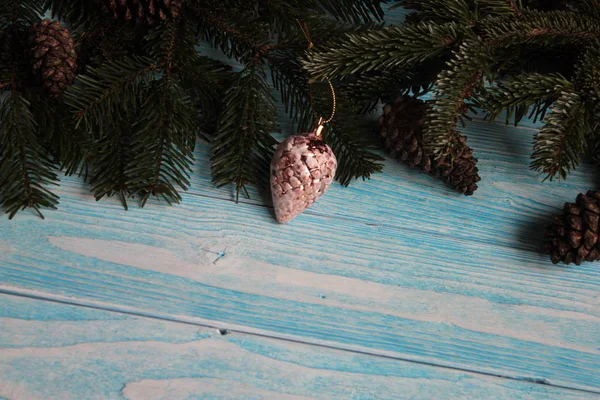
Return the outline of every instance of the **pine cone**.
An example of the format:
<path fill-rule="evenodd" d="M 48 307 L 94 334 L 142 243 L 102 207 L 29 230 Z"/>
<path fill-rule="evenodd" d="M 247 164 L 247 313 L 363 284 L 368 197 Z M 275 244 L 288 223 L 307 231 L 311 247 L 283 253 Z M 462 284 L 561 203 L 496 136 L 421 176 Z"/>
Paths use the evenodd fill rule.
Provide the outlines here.
<path fill-rule="evenodd" d="M 384 113 L 380 120 L 380 132 L 384 142 L 384 146 L 388 153 L 410 166 L 435 176 L 452 185 L 458 191 L 468 196 L 473 194 L 478 187 L 477 183 L 480 179 L 476 165 L 478 160 L 473 157 L 472 149 L 466 145 L 466 138 L 462 137 L 457 153 L 453 155 L 453 162 L 446 157 L 437 159 L 432 155 L 426 154 L 423 147 L 423 128 L 429 105 L 418 98 L 406 95 L 398 97 L 394 103 L 387 104 L 384 108 Z"/>
<path fill-rule="evenodd" d="M 176 18 L 179 14 L 183 0 L 95 0 L 100 3 L 105 13 L 111 14 L 117 19 L 152 24 L 157 20 L 164 20 L 168 18 Z"/>
<path fill-rule="evenodd" d="M 599 229 L 600 225 L 600 191 L 588 191 L 586 195 L 579 194 L 575 203 L 565 203 L 563 215 L 556 218 L 555 223 L 546 229 L 546 251 L 551 255 L 551 259 L 554 264 L 561 262 L 567 265 L 571 263 L 579 265 L 584 261 L 600 261 Z"/>
<path fill-rule="evenodd" d="M 32 62 L 32 68 L 33 72 L 51 96 L 56 97 L 62 94 L 73 82 L 75 78 L 77 66 L 77 55 L 74 47 L 74 43 L 68 30 L 62 26 L 58 21 L 53 21 L 49 19 L 45 19 L 31 26 L 28 40 Z"/>

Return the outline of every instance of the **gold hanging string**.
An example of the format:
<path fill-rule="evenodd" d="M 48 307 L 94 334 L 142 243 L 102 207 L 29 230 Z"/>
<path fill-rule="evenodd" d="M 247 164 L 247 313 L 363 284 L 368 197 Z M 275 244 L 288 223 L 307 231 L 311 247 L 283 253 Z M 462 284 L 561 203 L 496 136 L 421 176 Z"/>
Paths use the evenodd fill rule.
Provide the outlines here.
<path fill-rule="evenodd" d="M 329 118 L 325 120 L 317 113 L 313 95 L 312 85 L 309 81 L 309 100 L 315 116 L 319 119 L 317 125 L 317 135 L 319 136 L 321 132 L 323 125 L 328 123 L 332 121 L 336 113 L 337 105 L 337 100 L 335 91 L 332 83 L 328 78 L 327 81 L 331 90 L 332 100 L 332 110 L 331 114 Z M 311 50 L 314 46 L 310 33 L 306 24 L 301 22 L 300 20 L 296 19 L 296 21 L 308 42 L 308 50 Z"/>

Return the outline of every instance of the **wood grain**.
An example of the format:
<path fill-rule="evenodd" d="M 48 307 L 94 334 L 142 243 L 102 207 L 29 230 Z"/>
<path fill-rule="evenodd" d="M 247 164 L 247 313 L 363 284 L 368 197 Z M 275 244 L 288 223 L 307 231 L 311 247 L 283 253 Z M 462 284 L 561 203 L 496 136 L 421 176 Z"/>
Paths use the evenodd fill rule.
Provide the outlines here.
<path fill-rule="evenodd" d="M 0 396 L 13 400 L 62 399 L 144 399 L 271 399 L 284 400 L 299 399 L 424 399 L 441 398 L 464 399 L 585 399 L 600 398 L 589 393 L 485 376 L 464 372 L 254 336 L 234 333 L 224 336 L 217 330 L 186 324 L 123 315 L 116 313 L 4 295 L 0 296 Z"/>
<path fill-rule="evenodd" d="M 454 238 L 438 234 L 306 213 L 291 225 L 277 226 L 268 208 L 185 194 L 183 204 L 177 207 L 155 206 L 123 212 L 115 201 L 95 204 L 73 184 L 61 188 L 62 207 L 45 221 L 25 215 L 5 226 L 0 244 L 0 282 L 4 291 L 32 290 L 44 297 L 60 296 L 72 302 L 182 320 L 191 319 L 241 331 L 256 332 L 334 346 L 499 375 L 543 381 L 550 384 L 600 391 L 600 298 L 598 288 L 600 273 L 594 264 L 571 268 L 549 266 L 545 257 L 527 251 Z"/>
<path fill-rule="evenodd" d="M 314 207 L 287 226 L 275 224 L 267 195 L 251 191 L 252 199 L 234 205 L 232 188 L 215 189 L 210 183 L 208 145 L 199 142 L 191 191 L 183 195 L 183 204 L 173 207 L 152 203 L 144 210 L 134 207 L 125 213 L 116 200 L 93 201 L 88 186 L 75 178 L 64 178 L 60 189 L 61 207 L 44 221 L 24 212 L 12 221 L 0 221 L 0 291 L 173 320 L 187 322 L 389 356 L 392 366 L 404 359 L 485 373 L 487 377 L 452 371 L 472 377 L 463 382 L 481 394 L 465 392 L 466 397 L 528 398 L 524 392 L 509 392 L 486 386 L 491 374 L 511 378 L 510 386 L 523 380 L 547 384 L 531 386 L 535 398 L 553 385 L 583 389 L 588 399 L 600 392 L 600 270 L 596 264 L 567 268 L 549 265 L 547 257 L 537 253 L 544 224 L 579 192 L 599 186 L 592 167 L 585 165 L 563 182 L 544 183 L 528 169 L 531 140 L 536 131 L 530 127 L 514 128 L 475 120 L 465 131 L 480 161 L 482 186 L 473 198 L 464 198 L 432 179 L 388 160 L 385 173 L 345 189 L 335 185 Z M 158 393 L 174 387 L 207 388 L 217 393 L 231 384 L 217 374 L 191 380 L 176 367 L 170 370 L 166 361 L 161 370 L 173 371 L 173 383 L 148 369 L 132 378 L 129 393 L 147 393 L 150 387 Z M 216 344 L 213 360 L 201 346 L 207 364 L 219 371 L 237 370 L 234 363 L 215 362 L 223 353 L 238 352 L 227 340 L 225 349 Z M 67 370 L 92 379 L 94 369 L 105 364 L 104 358 L 87 365 L 74 349 L 66 358 L 82 368 Z M 256 383 L 258 378 L 246 378 L 243 390 L 256 391 L 256 397 L 272 397 L 282 389 Z M 109 351 L 102 329 L 100 322 L 88 326 L 88 338 L 80 344 L 99 341 L 98 349 Z M 135 348 L 125 343 L 117 355 L 116 370 L 135 361 Z M 316 396 L 320 390 L 330 390 L 319 375 L 309 386 L 312 391 L 292 390 L 294 396 Z M 149 358 L 147 345 L 140 351 L 141 369 L 154 362 L 163 363 L 160 352 Z M 155 335 L 176 325 L 164 322 L 168 328 L 150 328 L 140 340 L 156 341 Z M 266 366 L 260 378 L 289 367 L 263 360 Z M 139 335 L 133 329 L 141 319 L 108 329 Z M 332 357 L 311 367 L 337 370 Z M 380 384 L 391 388 L 412 387 L 405 380 Z M 173 360 L 180 350 L 161 349 L 166 360 Z M 305 360 L 311 360 L 322 351 L 306 347 Z M 28 369 L 37 361 L 31 353 L 21 360 Z M 425 389 L 427 384 L 415 381 L 415 396 Z M 51 349 L 61 333 L 57 332 L 45 344 Z M 439 378 L 461 387 L 459 378 Z M 282 130 L 289 134 L 293 128 L 282 119 Z M 170 333 L 164 343 L 180 344 Z M 339 375 L 340 387 L 350 377 Z M 244 360 L 246 368 L 259 368 Z M 260 353 L 269 357 L 274 349 Z M 107 372 L 107 379 L 119 379 Z"/>

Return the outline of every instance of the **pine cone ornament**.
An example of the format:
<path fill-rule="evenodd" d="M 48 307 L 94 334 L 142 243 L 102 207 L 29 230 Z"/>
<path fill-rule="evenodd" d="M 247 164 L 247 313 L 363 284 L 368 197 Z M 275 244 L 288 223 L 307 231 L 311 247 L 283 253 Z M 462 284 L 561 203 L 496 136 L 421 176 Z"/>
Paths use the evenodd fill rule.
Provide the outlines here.
<path fill-rule="evenodd" d="M 140 23 L 145 23 L 152 24 L 158 20 L 164 20 L 170 18 L 176 18 L 180 12 L 183 0 L 98 0 L 105 13 L 113 15 L 115 19 L 133 21 Z"/>
<path fill-rule="evenodd" d="M 579 265 L 584 261 L 600 261 L 599 229 L 600 225 L 600 191 L 589 191 L 585 194 L 579 194 L 575 203 L 565 203 L 563 215 L 556 218 L 555 223 L 547 228 L 545 246 L 547 252 L 551 255 L 551 259 L 554 264 L 562 262 L 567 265 L 571 263 Z"/>
<path fill-rule="evenodd" d="M 289 222 L 313 204 L 330 186 L 334 178 L 337 166 L 337 160 L 331 148 L 319 137 L 314 133 L 306 135 L 295 135 L 288 138 L 279 145 L 271 162 L 271 184 L 272 196 L 277 220 L 281 223 Z"/>
<path fill-rule="evenodd" d="M 473 194 L 478 188 L 477 183 L 480 179 L 476 165 L 478 160 L 473 157 L 473 150 L 466 145 L 466 137 L 461 137 L 457 152 L 453 157 L 453 162 L 446 157 L 438 159 L 431 155 L 426 154 L 423 147 L 423 128 L 429 105 L 416 97 L 406 95 L 398 97 L 393 103 L 387 104 L 384 108 L 384 112 L 380 120 L 380 133 L 384 141 L 384 146 L 387 152 L 412 168 L 423 171 L 441 179 L 452 186 L 458 191 L 468 196 Z"/>
<path fill-rule="evenodd" d="M 59 22 L 48 19 L 45 19 L 32 25 L 30 29 L 30 34 L 28 40 L 32 62 L 32 71 L 42 85 L 52 97 L 58 97 L 72 84 L 75 78 L 77 66 L 77 55 L 74 46 L 73 40 L 68 30 L 62 26 Z"/>

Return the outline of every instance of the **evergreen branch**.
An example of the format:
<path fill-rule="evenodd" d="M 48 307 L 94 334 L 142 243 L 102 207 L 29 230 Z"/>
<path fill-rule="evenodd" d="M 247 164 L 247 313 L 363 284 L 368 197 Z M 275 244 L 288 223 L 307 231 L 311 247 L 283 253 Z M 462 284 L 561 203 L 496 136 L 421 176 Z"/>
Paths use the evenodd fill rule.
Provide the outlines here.
<path fill-rule="evenodd" d="M 246 187 L 247 183 L 264 184 L 268 181 L 270 162 L 276 142 L 270 134 L 276 129 L 275 120 L 276 110 L 270 90 L 266 82 L 264 68 L 258 64 L 250 64 L 237 74 L 237 79 L 225 95 L 223 103 L 223 110 L 220 116 L 217 133 L 213 141 L 213 153 L 212 160 L 213 182 L 220 187 L 234 182 L 237 200 L 242 189 L 248 195 Z"/>
<path fill-rule="evenodd" d="M 415 10 L 415 13 L 418 14 L 420 21 L 427 21 L 443 23 L 453 21 L 465 25 L 471 25 L 476 18 L 475 9 L 472 1 L 468 0 L 398 0 L 398 6 L 408 9 Z"/>
<path fill-rule="evenodd" d="M 463 28 L 455 23 L 451 22 L 442 25 L 423 23 L 416 25 L 407 25 L 400 27 L 391 27 L 379 30 L 347 35 L 338 41 L 316 48 L 307 55 L 304 66 L 314 81 L 319 80 L 336 78 L 340 79 L 349 74 L 368 72 L 374 70 L 384 70 L 394 68 L 407 68 L 433 58 L 438 58 L 447 53 L 464 34 Z"/>
<path fill-rule="evenodd" d="M 364 132 L 372 128 L 370 123 L 356 114 L 351 114 L 340 112 L 339 117 L 326 126 L 323 135 L 325 142 L 329 144 L 337 158 L 338 164 L 336 174 L 336 178 L 342 185 L 347 186 L 355 179 L 361 178 L 364 180 L 370 178 L 372 174 L 383 171 L 382 157 L 372 152 L 376 149 L 373 143 L 364 137 Z"/>
<path fill-rule="evenodd" d="M 380 5 L 380 1 L 366 0 L 309 0 L 307 1 L 301 0 L 294 1 L 299 9 L 307 4 L 314 4 L 325 11 L 328 14 L 339 20 L 352 23 L 366 23 L 370 21 L 374 18 L 380 20 L 383 16 L 383 11 Z"/>
<path fill-rule="evenodd" d="M 25 29 L 35 22 L 40 20 L 44 12 L 44 0 L 0 0 L 0 32 L 7 30 L 11 27 L 19 29 Z"/>
<path fill-rule="evenodd" d="M 228 57 L 236 59 L 243 62 L 248 61 L 257 56 L 261 56 L 267 53 L 271 47 L 268 25 L 261 21 L 257 20 L 256 16 L 251 15 L 243 15 L 242 10 L 237 10 L 235 17 L 230 15 L 231 10 L 223 5 L 215 5 L 211 3 L 210 7 L 195 3 L 192 3 L 187 5 L 192 9 L 197 20 L 199 21 L 204 33 L 204 39 L 209 41 L 213 47 L 220 48 Z"/>
<path fill-rule="evenodd" d="M 456 128 L 457 122 L 466 120 L 468 111 L 473 110 L 481 105 L 478 100 L 478 96 L 474 96 L 476 91 L 483 91 L 483 81 L 484 73 L 489 69 L 491 62 L 487 49 L 480 41 L 468 39 L 464 41 L 448 65 L 448 69 L 441 72 L 436 83 L 435 98 L 431 105 L 424 132 L 424 146 L 427 152 L 440 158 L 452 154 L 454 149 L 462 145 L 461 137 Z M 466 103 L 469 99 L 472 103 Z"/>
<path fill-rule="evenodd" d="M 43 143 L 44 147 L 48 149 L 54 161 L 58 163 L 60 168 L 66 175 L 83 174 L 86 179 L 92 157 L 93 141 L 90 132 L 81 127 L 77 129 L 70 108 L 61 102 L 48 102 L 45 95 L 30 95 L 31 106 L 37 123 L 37 135 Z"/>
<path fill-rule="evenodd" d="M 150 79 L 158 66 L 149 59 L 136 57 L 133 57 L 111 62 L 97 68 L 89 68 L 87 74 L 78 76 L 78 82 L 70 87 L 65 94 L 65 101 L 73 110 L 78 127 L 82 122 L 89 131 L 102 125 L 100 121 L 112 122 L 121 116 L 120 112 L 129 108 L 125 105 L 135 105 L 136 100 L 141 97 L 140 91 L 144 88 L 144 83 Z"/>
<path fill-rule="evenodd" d="M 179 70 L 179 81 L 182 86 L 187 89 L 190 94 L 193 105 L 197 112 L 196 125 L 199 129 L 204 139 L 208 140 L 208 132 L 213 132 L 216 128 L 216 124 L 222 101 L 226 89 L 232 80 L 232 76 L 231 67 L 213 59 L 195 54 L 195 58 L 193 62 L 186 63 L 184 67 Z"/>
<path fill-rule="evenodd" d="M 415 96 L 422 96 L 433 90 L 433 84 L 439 71 L 445 63 L 443 60 L 431 60 L 420 65 L 418 69 L 405 70 L 375 71 L 350 77 L 341 82 L 341 95 L 358 103 L 361 107 L 360 113 L 371 112 L 378 106 L 379 102 L 389 103 L 398 97 L 412 92 Z"/>
<path fill-rule="evenodd" d="M 29 207 L 34 209 L 42 219 L 43 215 L 40 210 L 42 207 L 55 209 L 58 202 L 58 196 L 48 190 L 45 186 L 58 184 L 58 178 L 55 172 L 55 167 L 49 158 L 47 152 L 43 149 L 36 136 L 37 125 L 28 100 L 19 92 L 13 91 L 0 103 L 0 202 L 11 220 L 18 211 Z"/>
<path fill-rule="evenodd" d="M 132 115 L 130 118 L 124 117 L 121 123 L 105 131 L 103 136 L 96 143 L 94 147 L 94 152 L 97 156 L 95 158 L 91 182 L 93 195 L 97 201 L 105 197 L 109 197 L 118 196 L 125 210 L 128 209 L 127 199 L 133 197 L 135 192 L 127 185 L 131 178 L 126 172 L 134 155 L 132 145 L 132 126 L 135 126 L 135 119 Z"/>
<path fill-rule="evenodd" d="M 189 175 L 193 161 L 193 148 L 195 141 L 197 129 L 194 125 L 194 110 L 189 99 L 181 88 L 169 79 L 163 79 L 159 81 L 152 81 L 145 89 L 143 98 L 147 99 L 139 107 L 140 113 L 134 126 L 131 148 L 133 154 L 130 158 L 125 174 L 129 179 L 125 185 L 127 190 L 142 196 L 141 207 L 145 205 L 150 196 L 162 197 L 168 203 L 179 203 L 181 199 L 176 186 L 183 190 L 187 190 L 189 186 Z"/>
<path fill-rule="evenodd" d="M 579 44 L 583 41 L 597 40 L 600 36 L 600 22 L 584 14 L 565 11 L 548 11 L 524 10 L 521 18 L 517 19 L 511 16 L 503 16 L 491 18 L 485 21 L 483 28 L 486 43 L 496 48 L 508 47 L 527 44 L 533 44 L 539 46 L 554 47 L 567 44 Z"/>
<path fill-rule="evenodd" d="M 596 0 L 578 0 L 569 4 L 569 7 L 576 12 L 583 13 L 592 17 L 596 19 L 600 19 L 600 3 Z"/>
<path fill-rule="evenodd" d="M 547 175 L 545 179 L 553 179 L 557 174 L 564 179 L 570 171 L 578 165 L 587 145 L 585 136 L 589 133 L 590 129 L 585 118 L 585 107 L 579 95 L 571 90 L 565 90 L 556 101 L 550 114 L 545 120 L 545 124 L 535 138 L 532 159 L 531 168 Z"/>
<path fill-rule="evenodd" d="M 275 52 L 268 57 L 269 65 L 271 69 L 271 75 L 274 88 L 280 92 L 282 101 L 285 108 L 285 112 L 291 116 L 293 122 L 298 122 L 302 126 L 306 125 L 312 117 L 308 80 L 306 73 L 297 57 L 290 50 L 284 51 L 280 50 Z"/>
<path fill-rule="evenodd" d="M 169 73 L 185 66 L 193 62 L 196 58 L 198 53 L 195 47 L 197 43 L 196 35 L 188 21 L 183 18 L 176 20 L 165 21 L 153 28 L 145 37 L 147 54 L 161 66 L 161 68 Z"/>
<path fill-rule="evenodd" d="M 78 27 L 86 24 L 98 17 L 98 9 L 94 1 L 83 1 L 61 0 L 42 0 L 43 6 L 43 10 L 49 10 L 52 17 L 60 20 L 67 21 L 75 27 Z"/>
<path fill-rule="evenodd" d="M 521 0 L 479 0 L 478 3 L 480 10 L 488 14 L 493 15 L 498 15 L 507 14 L 518 18 L 522 17 L 522 7 Z"/>
<path fill-rule="evenodd" d="M 356 178 L 369 179 L 371 175 L 382 170 L 382 164 L 383 158 L 372 151 L 379 149 L 380 141 L 377 135 L 365 135 L 365 132 L 373 131 L 373 120 L 359 113 L 361 107 L 354 104 L 338 90 L 337 103 L 337 110 L 331 123 L 325 125 L 323 132 L 323 139 L 332 149 L 337 158 L 338 164 L 336 178 L 342 185 L 347 186 Z M 316 110 L 332 110 L 331 92 L 328 84 L 314 86 L 314 96 Z M 300 126 L 301 130 L 305 132 L 310 130 L 311 126 Z"/>
<path fill-rule="evenodd" d="M 510 78 L 504 82 L 500 82 L 496 87 L 492 88 L 488 91 L 489 95 L 485 105 L 489 120 L 495 120 L 501 111 L 508 109 L 507 123 L 514 113 L 514 120 L 515 126 L 527 114 L 531 106 L 534 106 L 530 119 L 534 114 L 537 120 L 539 116 L 543 117 L 547 108 L 558 98 L 564 90 L 570 90 L 572 87 L 572 83 L 559 74 L 550 74 L 546 75 L 534 73 L 515 76 Z"/>

